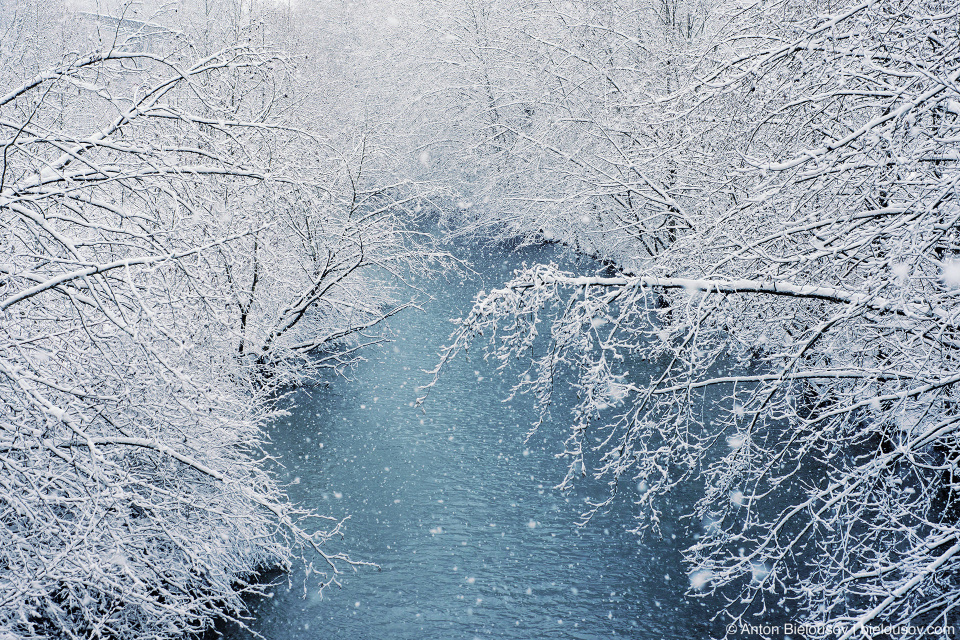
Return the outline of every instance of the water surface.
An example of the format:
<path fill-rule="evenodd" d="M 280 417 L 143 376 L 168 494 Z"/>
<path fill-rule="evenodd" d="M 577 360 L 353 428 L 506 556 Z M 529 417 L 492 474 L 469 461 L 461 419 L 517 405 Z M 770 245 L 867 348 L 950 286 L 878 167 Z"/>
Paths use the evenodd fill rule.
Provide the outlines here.
<path fill-rule="evenodd" d="M 708 638 L 713 627 L 701 602 L 683 598 L 689 583 L 679 551 L 691 541 L 683 526 L 666 517 L 662 537 L 633 535 L 629 500 L 578 529 L 574 524 L 587 498 L 603 495 L 604 487 L 586 484 L 565 495 L 553 488 L 563 477 L 566 463 L 557 458 L 569 409 L 559 393 L 553 421 L 526 443 L 523 437 L 536 417 L 530 397 L 503 403 L 513 377 L 499 376 L 475 349 L 470 358 L 458 357 L 433 390 L 423 410 L 414 407 L 418 392 L 453 327 L 448 320 L 465 315 L 476 292 L 502 283 L 519 263 L 557 259 L 556 248 L 464 251 L 478 273 L 451 281 L 418 281 L 435 299 L 391 322 L 395 340 L 371 351 L 349 380 L 336 382 L 331 388 L 300 389 L 292 398 L 291 415 L 273 425 L 274 450 L 285 466 L 278 471 L 293 500 L 324 514 L 349 517 L 343 547 L 355 558 L 378 563 L 382 570 L 363 568 L 342 578 L 343 589 L 328 588 L 321 599 L 308 592 L 304 598 L 302 573 L 292 577 L 293 588 L 277 587 L 272 597 L 255 603 L 253 628 L 270 640 L 346 638 L 353 640 L 469 638 L 593 638 L 624 637 L 659 640 Z M 680 494 L 680 503 L 693 497 Z"/>

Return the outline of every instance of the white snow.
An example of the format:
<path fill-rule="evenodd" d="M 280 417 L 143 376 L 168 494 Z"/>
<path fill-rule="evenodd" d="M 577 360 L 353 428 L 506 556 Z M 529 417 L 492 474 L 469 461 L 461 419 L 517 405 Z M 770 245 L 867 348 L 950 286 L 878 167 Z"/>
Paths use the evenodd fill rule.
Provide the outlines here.
<path fill-rule="evenodd" d="M 941 277 L 945 285 L 952 288 L 956 287 L 960 287 L 960 260 L 956 259 L 949 259 L 944 262 L 942 269 Z"/>
<path fill-rule="evenodd" d="M 712 571 L 703 569 L 691 573 L 690 578 L 690 584 L 694 589 L 701 590 L 705 588 L 713 577 Z"/>
<path fill-rule="evenodd" d="M 751 564 L 752 583 L 755 585 L 762 583 L 770 573 L 770 568 L 766 563 L 755 562 Z"/>

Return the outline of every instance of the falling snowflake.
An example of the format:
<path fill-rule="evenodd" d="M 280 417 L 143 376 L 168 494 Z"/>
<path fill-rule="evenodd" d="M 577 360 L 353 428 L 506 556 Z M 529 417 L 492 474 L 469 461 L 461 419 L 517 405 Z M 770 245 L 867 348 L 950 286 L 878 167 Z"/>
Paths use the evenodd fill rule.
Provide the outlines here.
<path fill-rule="evenodd" d="M 704 569 L 693 572 L 690 576 L 690 581 L 691 587 L 697 590 L 701 590 L 705 588 L 713 577 L 712 571 Z"/>

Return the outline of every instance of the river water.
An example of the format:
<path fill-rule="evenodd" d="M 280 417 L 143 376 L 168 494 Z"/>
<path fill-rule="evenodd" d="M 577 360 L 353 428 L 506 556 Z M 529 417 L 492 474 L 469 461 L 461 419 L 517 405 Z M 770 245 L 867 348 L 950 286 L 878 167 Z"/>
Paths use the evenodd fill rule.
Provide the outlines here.
<path fill-rule="evenodd" d="M 413 407 L 419 391 L 454 326 L 448 320 L 466 314 L 476 293 L 501 284 L 522 261 L 563 260 L 575 270 L 575 260 L 550 247 L 470 249 L 460 246 L 457 256 L 471 261 L 477 273 L 453 276 L 454 280 L 418 282 L 434 299 L 392 321 L 393 341 L 366 353 L 367 361 L 332 387 L 301 389 L 292 396 L 289 417 L 277 421 L 272 430 L 273 451 L 285 465 L 277 470 L 292 500 L 323 514 L 350 517 L 340 548 L 355 558 L 377 563 L 381 570 L 365 567 L 342 576 L 342 589 L 328 588 L 321 598 L 303 590 L 302 572 L 275 589 L 272 597 L 254 603 L 252 628 L 270 640 L 345 638 L 351 640 L 417 640 L 473 638 L 577 638 L 700 639 L 716 633 L 704 602 L 683 596 L 690 583 L 679 554 L 695 534 L 666 514 L 660 536 L 627 533 L 632 524 L 630 496 L 580 529 L 574 524 L 586 498 L 603 495 L 604 488 L 586 483 L 566 495 L 553 488 L 563 478 L 565 462 L 557 458 L 568 412 L 562 395 L 553 412 L 554 421 L 526 443 L 523 438 L 536 416 L 530 397 L 503 403 L 513 376 L 499 376 L 475 348 L 470 359 L 458 356 L 432 391 L 423 409 Z M 675 500 L 689 504 L 695 497 L 680 492 Z M 238 639 L 250 636 L 235 629 L 227 635 Z"/>

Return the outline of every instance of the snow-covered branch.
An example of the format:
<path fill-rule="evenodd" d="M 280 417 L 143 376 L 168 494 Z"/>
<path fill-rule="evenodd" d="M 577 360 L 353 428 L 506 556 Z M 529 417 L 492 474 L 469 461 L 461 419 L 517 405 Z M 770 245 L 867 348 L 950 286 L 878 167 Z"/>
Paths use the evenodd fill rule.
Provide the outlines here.
<path fill-rule="evenodd" d="M 34 35 L 42 26 L 11 19 L 4 4 L 0 9 L 0 84 L 7 88 L 0 100 L 0 552 L 0 637 L 176 638 L 206 630 L 218 616 L 242 617 L 244 594 L 262 592 L 254 573 L 320 554 L 325 568 L 310 577 L 316 589 L 337 583 L 343 567 L 359 564 L 334 547 L 344 522 L 294 508 L 262 463 L 264 428 L 275 412 L 278 386 L 349 365 L 370 336 L 356 337 L 405 306 L 393 275 L 418 264 L 422 272 L 436 253 L 421 252 L 405 229 L 411 196 L 356 171 L 371 146 L 345 147 L 291 117 L 299 88 L 281 55 L 248 42 L 184 43 L 179 34 L 133 47 L 120 38 L 87 55 L 49 50 Z M 97 24 L 81 21 L 75 35 L 78 48 L 99 40 L 85 38 Z"/>
<path fill-rule="evenodd" d="M 773 607 L 791 607 L 815 628 L 841 628 L 843 637 L 862 637 L 871 623 L 899 623 L 925 630 L 956 623 L 958 507 L 960 356 L 960 48 L 957 7 L 937 0 L 727 4 L 713 6 L 677 0 L 640 7 L 575 2 L 545 10 L 550 19 L 521 26 L 549 61 L 527 71 L 546 88 L 527 115 L 502 120 L 513 147 L 501 154 L 528 173 L 502 181 L 513 211 L 493 214 L 490 226 L 558 241 L 605 261 L 598 274 L 572 274 L 547 264 L 520 269 L 510 282 L 478 297 L 437 368 L 476 341 L 487 341 L 487 355 L 504 365 L 524 357 L 528 364 L 512 392 L 532 394 L 546 420 L 556 390 L 572 388 L 578 399 L 561 452 L 571 465 L 560 486 L 567 489 L 585 472 L 609 483 L 611 495 L 586 509 L 584 519 L 627 494 L 637 510 L 639 531 L 657 527 L 661 507 L 678 484 L 696 478 L 705 490 L 692 519 L 701 537 L 689 550 L 693 594 L 721 593 L 732 621 L 748 621 Z"/>

